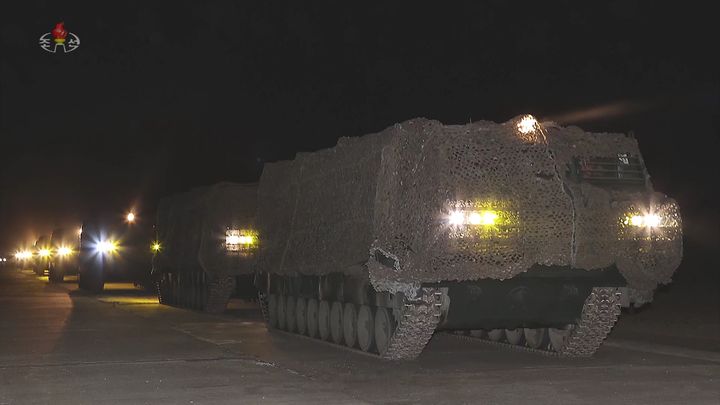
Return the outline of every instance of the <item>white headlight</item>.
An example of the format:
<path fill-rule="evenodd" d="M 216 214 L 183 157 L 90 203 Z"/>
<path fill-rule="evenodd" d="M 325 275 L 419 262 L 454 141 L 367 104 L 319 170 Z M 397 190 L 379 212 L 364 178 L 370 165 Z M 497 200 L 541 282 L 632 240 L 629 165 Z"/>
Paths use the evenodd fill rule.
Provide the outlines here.
<path fill-rule="evenodd" d="M 96 244 L 96 249 L 99 253 L 106 254 L 115 252 L 117 250 L 117 246 L 116 242 L 112 241 L 101 241 Z"/>

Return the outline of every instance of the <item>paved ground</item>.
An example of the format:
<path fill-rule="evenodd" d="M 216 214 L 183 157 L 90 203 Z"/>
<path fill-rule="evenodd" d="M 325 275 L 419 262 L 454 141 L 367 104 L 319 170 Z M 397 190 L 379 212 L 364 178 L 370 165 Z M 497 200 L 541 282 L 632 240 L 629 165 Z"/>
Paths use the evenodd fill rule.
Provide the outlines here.
<path fill-rule="evenodd" d="M 695 317 L 675 313 L 677 306 L 664 303 L 663 291 L 650 309 L 624 316 L 605 345 L 593 359 L 569 361 L 510 351 L 437 333 L 419 360 L 403 363 L 390 363 L 278 332 L 267 333 L 254 305 L 235 302 L 224 315 L 214 316 L 157 305 L 155 298 L 127 285 L 115 285 L 101 296 L 82 294 L 71 281 L 55 287 L 29 273 L 0 269 L 0 404 L 52 403 L 57 404 L 144 403 L 160 404 L 249 403 L 395 403 L 512 403 L 559 404 L 567 403 L 638 404 L 720 404 L 720 323 L 716 306 Z M 716 303 L 717 296 L 709 298 L 708 305 Z"/>

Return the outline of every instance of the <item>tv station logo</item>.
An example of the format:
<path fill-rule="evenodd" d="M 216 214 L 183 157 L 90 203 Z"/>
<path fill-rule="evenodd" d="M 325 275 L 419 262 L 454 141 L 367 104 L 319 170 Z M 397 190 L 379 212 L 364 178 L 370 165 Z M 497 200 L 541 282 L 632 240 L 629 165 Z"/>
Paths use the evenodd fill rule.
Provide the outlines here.
<path fill-rule="evenodd" d="M 50 53 L 57 53 L 59 48 L 61 48 L 63 53 L 69 53 L 80 47 L 80 38 L 74 33 L 66 31 L 64 27 L 64 21 L 56 24 L 54 29 L 50 32 L 43 34 L 39 39 L 39 44 L 41 48 Z"/>

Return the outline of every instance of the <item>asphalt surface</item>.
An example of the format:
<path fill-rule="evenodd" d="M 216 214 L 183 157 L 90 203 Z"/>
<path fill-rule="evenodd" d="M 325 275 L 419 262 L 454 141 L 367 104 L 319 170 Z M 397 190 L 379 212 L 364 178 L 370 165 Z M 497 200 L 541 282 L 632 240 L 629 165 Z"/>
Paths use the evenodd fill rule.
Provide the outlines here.
<path fill-rule="evenodd" d="M 45 278 L 7 268 L 0 270 L 0 404 L 93 404 L 110 403 L 155 404 L 276 403 L 311 404 L 380 403 L 403 404 L 425 403 L 642 404 L 720 404 L 720 320 L 715 307 L 693 318 L 678 311 L 677 305 L 663 304 L 662 291 L 651 308 L 635 314 L 625 314 L 595 358 L 582 360 L 563 360 L 530 353 L 516 352 L 438 332 L 417 361 L 398 363 L 383 361 L 326 344 L 277 332 L 267 333 L 255 304 L 234 301 L 224 315 L 211 315 L 159 305 L 154 297 L 129 285 L 114 284 L 102 295 L 85 294 L 71 281 L 51 286 Z"/>

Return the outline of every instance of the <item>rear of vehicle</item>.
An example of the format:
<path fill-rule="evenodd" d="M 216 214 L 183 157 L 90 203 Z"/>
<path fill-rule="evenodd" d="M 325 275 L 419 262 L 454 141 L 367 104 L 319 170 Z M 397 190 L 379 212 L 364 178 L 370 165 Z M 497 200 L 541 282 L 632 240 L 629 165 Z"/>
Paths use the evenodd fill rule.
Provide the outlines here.
<path fill-rule="evenodd" d="M 132 282 L 138 284 L 149 285 L 152 254 L 151 248 L 154 237 L 152 225 L 142 222 L 134 218 L 132 222 L 122 218 L 98 218 L 84 221 L 80 238 L 78 281 L 80 288 L 97 292 L 103 290 L 105 282 Z"/>
<path fill-rule="evenodd" d="M 50 242 L 53 252 L 48 269 L 48 277 L 50 282 L 62 282 L 65 275 L 76 275 L 78 271 L 78 262 L 80 242 L 80 234 L 78 229 L 64 228 L 59 228 L 52 231 Z"/>
<path fill-rule="evenodd" d="M 200 188 L 166 198 L 160 204 L 157 215 L 157 251 L 153 261 L 153 273 L 158 285 L 160 303 L 210 312 L 223 312 L 232 293 L 243 299 L 257 298 L 257 292 L 253 286 L 255 255 L 258 244 L 258 233 L 254 230 L 257 184 L 239 184 L 224 182 L 208 187 Z"/>

